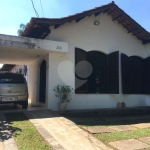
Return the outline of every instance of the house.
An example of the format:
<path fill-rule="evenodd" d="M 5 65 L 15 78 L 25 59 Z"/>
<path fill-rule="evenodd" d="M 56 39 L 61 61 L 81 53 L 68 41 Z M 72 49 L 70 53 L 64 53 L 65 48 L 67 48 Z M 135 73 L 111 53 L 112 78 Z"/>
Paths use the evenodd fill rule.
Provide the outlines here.
<path fill-rule="evenodd" d="M 49 19 L 45 18 L 32 18 L 22 35 L 24 37 L 15 37 L 23 43 L 31 43 L 26 46 L 22 43 L 19 47 L 26 49 L 32 55 L 24 64 L 28 65 L 28 72 L 29 98 L 32 104 L 38 101 L 42 102 L 44 106 L 54 110 L 58 110 L 58 100 L 55 96 L 53 89 L 58 85 L 66 84 L 72 86 L 74 90 L 71 103 L 66 108 L 70 110 L 81 109 L 112 108 L 116 107 L 118 102 L 124 102 L 127 107 L 149 106 L 150 104 L 150 33 L 141 26 L 113 2 L 112 3 L 86 11 L 70 16 L 58 19 L 58 18 Z"/>

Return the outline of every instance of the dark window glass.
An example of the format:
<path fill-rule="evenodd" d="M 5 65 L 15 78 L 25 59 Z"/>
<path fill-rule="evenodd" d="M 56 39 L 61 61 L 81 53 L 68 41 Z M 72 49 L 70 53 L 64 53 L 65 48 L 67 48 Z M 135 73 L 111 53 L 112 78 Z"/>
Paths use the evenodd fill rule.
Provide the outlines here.
<path fill-rule="evenodd" d="M 111 94 L 119 94 L 119 51 L 114 51 L 116 52 L 113 52 L 107 55 L 108 56 L 107 61 L 107 68 L 108 66 L 107 71 L 107 84 L 108 82 L 107 87 L 107 92 Z"/>
<path fill-rule="evenodd" d="M 78 48 L 75 48 L 75 93 L 78 94 L 83 94 L 87 93 L 87 80 L 88 79 L 84 78 L 85 77 L 81 75 L 84 70 L 85 72 L 84 73 L 84 75 L 86 71 L 87 73 L 88 68 L 86 66 L 83 66 L 81 62 L 84 61 L 88 60 L 87 59 L 87 55 L 86 51 L 83 50 Z M 86 68 L 82 68 L 84 67 L 85 67 Z M 77 66 L 78 64 L 78 68 Z M 80 65 L 81 67 L 79 67 Z"/>
<path fill-rule="evenodd" d="M 144 93 L 146 94 L 150 94 L 150 57 L 147 57 L 144 61 L 144 78 L 143 76 L 144 80 Z"/>
<path fill-rule="evenodd" d="M 122 80 L 123 94 L 149 94 L 150 92 L 150 57 L 143 59 L 137 56 L 132 56 L 128 57 L 127 55 L 123 54 L 121 54 L 121 60 Z"/>
<path fill-rule="evenodd" d="M 5 83 L 18 84 L 25 84 L 26 82 L 25 78 L 21 75 L 17 74 L 3 73 L 5 74 L 0 74 L 0 83 Z"/>
<path fill-rule="evenodd" d="M 92 65 L 93 71 L 91 75 L 88 79 L 88 93 L 107 93 L 107 55 L 103 53 L 96 51 L 91 51 L 89 52 L 88 53 L 88 60 L 91 64 Z"/>
<path fill-rule="evenodd" d="M 129 57 L 127 55 L 123 54 L 121 54 L 121 66 L 122 80 L 122 90 L 123 94 L 130 94 L 130 81 L 129 66 Z"/>
<path fill-rule="evenodd" d="M 108 55 L 98 51 L 91 51 L 87 52 L 78 48 L 75 48 L 75 72 L 75 92 L 76 94 L 91 93 L 107 93 L 118 94 L 119 92 L 119 53 L 118 51 L 111 53 Z M 82 64 L 83 61 L 88 61 L 86 62 L 90 63 L 90 66 Z M 87 72 L 87 76 L 85 78 L 84 76 Z M 82 65 L 78 65 L 78 63 L 82 63 L 80 64 Z"/>
<path fill-rule="evenodd" d="M 131 55 L 129 64 L 130 70 L 130 90 L 132 94 L 142 94 L 144 93 L 143 88 L 144 90 L 143 83 L 143 77 L 144 67 L 143 69 L 144 65 L 144 60 L 141 58 L 137 56 L 132 56 Z"/>

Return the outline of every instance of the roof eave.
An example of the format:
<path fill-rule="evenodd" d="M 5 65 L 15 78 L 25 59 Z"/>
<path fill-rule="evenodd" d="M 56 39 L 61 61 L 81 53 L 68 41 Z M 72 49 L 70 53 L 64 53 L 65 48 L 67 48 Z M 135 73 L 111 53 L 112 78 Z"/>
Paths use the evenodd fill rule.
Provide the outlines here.
<path fill-rule="evenodd" d="M 134 20 L 127 14 L 115 4 L 112 1 L 112 3 L 96 8 L 73 15 L 67 17 L 59 18 L 54 18 L 50 19 L 44 18 L 31 18 L 30 22 L 23 33 L 22 32 L 22 36 L 26 36 L 27 37 L 44 39 L 50 32 L 49 26 L 54 26 L 55 29 L 62 25 L 66 23 L 70 23 L 70 22 L 74 21 L 78 22 L 83 19 L 87 16 L 95 15 L 96 16 L 103 12 L 112 17 L 112 21 L 117 21 L 119 25 L 120 24 L 126 29 L 128 33 L 132 33 L 135 36 L 140 40 L 141 40 L 143 44 L 145 44 L 150 43 L 150 33 L 147 31 L 139 24 Z"/>

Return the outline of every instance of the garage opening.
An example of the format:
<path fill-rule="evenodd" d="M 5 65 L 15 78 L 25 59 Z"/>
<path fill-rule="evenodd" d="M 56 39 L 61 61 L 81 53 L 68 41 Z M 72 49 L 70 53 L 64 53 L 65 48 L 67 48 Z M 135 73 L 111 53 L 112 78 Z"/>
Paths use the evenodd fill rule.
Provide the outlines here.
<path fill-rule="evenodd" d="M 35 109 L 40 107 L 44 108 L 48 108 L 48 96 L 45 94 L 49 93 L 47 91 L 48 78 L 47 80 L 49 70 L 46 66 L 49 62 L 49 50 L 46 50 L 42 48 L 39 41 L 37 41 L 38 45 L 40 46 L 36 47 L 36 43 L 34 45 L 35 40 L 32 41 L 32 39 L 28 38 L 17 37 L 5 35 L 0 35 L 0 64 L 3 64 L 3 66 L 1 65 L 0 73 L 8 72 L 7 73 L 9 72 L 22 75 L 26 80 L 27 83 L 29 96 L 28 97 L 28 105 Z M 18 104 L 17 101 L 16 96 L 11 96 L 11 93 L 7 96 L 13 99 L 15 98 L 17 104 Z M 5 92 L 12 92 L 11 89 L 7 89 L 7 91 Z M 16 105 L 21 108 L 22 106 L 21 105 Z M 12 102 L 11 105 L 14 103 L 16 102 Z M 41 43 L 44 42 L 43 39 Z M 17 88 L 18 90 L 19 92 L 19 88 Z M 1 102 L 1 97 L 0 100 Z M 1 105 L 0 108 L 1 110 Z"/>
<path fill-rule="evenodd" d="M 32 38 L 15 36 L 5 35 L 0 34 L 0 64 L 4 64 L 2 68 L 1 69 L 2 73 L 4 71 L 13 72 L 18 74 L 22 74 L 26 79 L 28 86 L 29 97 L 28 102 L 34 107 L 39 106 L 37 107 L 42 106 L 42 108 L 46 108 L 50 107 L 50 103 L 49 98 L 50 98 L 48 89 L 49 85 L 49 69 L 50 57 L 50 53 L 64 53 L 68 52 L 68 43 L 64 42 L 54 41 L 42 39 L 36 39 Z M 58 47 L 62 47 L 59 50 Z"/>

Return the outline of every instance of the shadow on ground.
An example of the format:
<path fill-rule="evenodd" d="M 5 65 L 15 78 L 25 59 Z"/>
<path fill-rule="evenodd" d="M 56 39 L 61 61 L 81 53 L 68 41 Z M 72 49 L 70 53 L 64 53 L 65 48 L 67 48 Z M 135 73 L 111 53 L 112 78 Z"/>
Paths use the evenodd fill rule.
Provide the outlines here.
<path fill-rule="evenodd" d="M 79 125 L 94 126 L 105 125 L 103 126 L 118 125 L 128 125 L 142 123 L 150 123 L 150 116 L 148 115 L 146 116 L 125 116 L 119 117 L 115 116 L 105 117 L 69 117 L 71 116 L 67 117 L 66 118 L 74 122 Z"/>
<path fill-rule="evenodd" d="M 17 131 L 21 131 L 21 129 L 20 128 L 12 127 L 10 128 L 5 118 L 1 116 L 1 115 L 0 113 L 1 118 L 0 116 L 0 141 L 3 142 L 6 140 L 10 139 L 11 137 L 12 139 L 12 134 L 11 130 Z"/>
<path fill-rule="evenodd" d="M 21 110 L 21 108 L 22 110 L 21 105 L 7 104 L 0 104 L 0 112 L 14 110 Z"/>
<path fill-rule="evenodd" d="M 65 117 L 79 125 L 87 125 L 91 126 L 102 125 L 126 125 L 142 123 L 146 123 L 150 122 L 150 107 L 131 107 L 129 108 L 125 108 L 121 109 L 115 108 L 107 108 L 91 110 L 78 110 L 72 111 L 68 110 L 64 112 L 63 112 L 59 114 Z"/>

